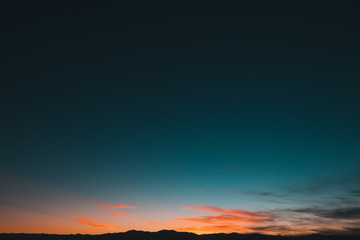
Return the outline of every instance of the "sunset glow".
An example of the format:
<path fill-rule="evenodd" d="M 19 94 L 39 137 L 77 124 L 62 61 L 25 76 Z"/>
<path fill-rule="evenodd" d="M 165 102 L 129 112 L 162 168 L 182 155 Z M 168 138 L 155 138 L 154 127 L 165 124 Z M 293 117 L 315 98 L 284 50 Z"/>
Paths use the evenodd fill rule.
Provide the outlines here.
<path fill-rule="evenodd" d="M 0 114 L 0 240 L 27 238 L 25 233 L 67 234 L 76 236 L 56 236 L 65 240 L 88 239 L 77 234 L 105 234 L 89 238 L 135 240 L 163 240 L 185 236 L 191 240 L 248 239 L 233 233 L 250 234 L 262 240 L 274 235 L 291 236 L 308 235 L 296 239 L 339 239 L 347 235 L 347 240 L 360 239 L 360 187 L 360 1 L 331 1 L 315 2 L 295 1 L 231 1 L 208 1 L 204 3 L 177 1 L 122 1 L 90 1 L 2 1 L 0 9 L 1 29 Z M 196 236 L 196 234 L 215 234 L 210 236 Z M 293 237 L 278 237 L 287 240 Z"/>

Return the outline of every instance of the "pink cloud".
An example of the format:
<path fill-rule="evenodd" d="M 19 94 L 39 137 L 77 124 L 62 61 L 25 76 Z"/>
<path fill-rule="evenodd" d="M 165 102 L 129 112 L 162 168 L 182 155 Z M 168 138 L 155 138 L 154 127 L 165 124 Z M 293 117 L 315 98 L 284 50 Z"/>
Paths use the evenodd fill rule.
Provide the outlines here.
<path fill-rule="evenodd" d="M 202 212 L 209 213 L 221 214 L 232 215 L 242 216 L 246 217 L 257 218 L 271 218 L 271 216 L 266 214 L 254 213 L 252 212 L 235 209 L 224 209 L 217 207 L 206 205 L 202 206 L 189 206 L 181 207 L 181 209 L 185 209 L 198 210 Z"/>
<path fill-rule="evenodd" d="M 180 231 L 188 231 L 196 233 L 217 233 L 221 232 L 226 233 L 236 232 L 241 233 L 249 233 L 256 232 L 253 227 L 263 227 L 269 221 L 271 221 L 276 217 L 271 214 L 259 212 L 253 212 L 236 209 L 221 208 L 207 205 L 201 206 L 186 206 L 181 209 L 188 209 L 213 214 L 204 216 L 187 218 L 183 217 L 175 217 L 176 221 L 172 221 L 161 223 L 149 223 L 149 224 L 169 227 L 175 230 Z"/>
<path fill-rule="evenodd" d="M 177 218 L 177 220 L 190 221 L 204 223 L 212 224 L 225 223 L 260 223 L 264 221 L 263 219 L 245 218 L 237 216 L 231 215 L 222 215 L 220 216 L 206 216 L 198 218 Z"/>
<path fill-rule="evenodd" d="M 89 225 L 87 226 L 93 227 L 102 228 L 110 230 L 119 230 L 111 224 L 103 224 L 95 222 L 93 219 L 87 218 L 77 218 L 75 219 L 74 220 L 74 221 L 84 224 Z"/>
<path fill-rule="evenodd" d="M 104 214 L 116 217 L 121 216 L 127 216 L 132 214 L 123 213 L 117 212 L 119 213 L 109 213 L 108 212 L 104 213 Z"/>

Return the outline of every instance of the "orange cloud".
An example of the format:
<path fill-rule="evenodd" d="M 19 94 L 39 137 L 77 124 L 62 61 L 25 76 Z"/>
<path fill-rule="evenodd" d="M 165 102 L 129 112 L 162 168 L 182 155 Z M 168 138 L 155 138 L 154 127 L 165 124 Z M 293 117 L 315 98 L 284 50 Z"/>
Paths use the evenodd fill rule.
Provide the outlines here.
<path fill-rule="evenodd" d="M 191 232 L 199 234 L 214 233 L 231 233 L 235 232 L 240 233 L 251 233 L 255 231 L 253 231 L 247 227 L 231 224 L 227 224 L 223 225 L 217 225 L 198 227 L 192 227 L 180 228 L 176 228 L 177 231 L 182 231 Z"/>
<path fill-rule="evenodd" d="M 117 228 L 110 224 L 104 224 L 96 223 L 93 219 L 87 218 L 78 218 L 74 219 L 74 221 L 84 224 L 89 225 L 87 226 L 101 228 L 112 230 L 117 230 Z"/>
<path fill-rule="evenodd" d="M 101 209 L 133 209 L 140 208 L 135 206 L 121 205 L 99 205 L 97 206 Z"/>
<path fill-rule="evenodd" d="M 268 218 L 272 216 L 265 214 L 254 213 L 246 211 L 235 209 L 224 209 L 212 206 L 206 205 L 202 206 L 190 206 L 180 207 L 183 209 L 199 210 L 199 211 L 207 213 L 223 214 L 230 215 L 235 215 L 248 217 L 259 218 Z"/>
<path fill-rule="evenodd" d="M 162 226 L 162 228 L 168 229 L 172 229 L 178 231 L 182 231 L 191 232 L 199 234 L 214 233 L 230 233 L 234 232 L 243 233 L 251 233 L 255 232 L 252 228 L 251 226 L 245 226 L 239 225 L 232 223 L 225 223 L 215 222 L 205 225 L 201 222 L 195 221 L 194 222 L 190 221 L 169 221 L 171 222 L 159 223 L 155 223 L 153 222 L 148 224 L 153 225 Z"/>
<path fill-rule="evenodd" d="M 182 209 L 189 209 L 207 213 L 214 214 L 205 216 L 186 218 L 181 218 L 177 217 L 175 221 L 163 223 L 148 223 L 152 225 L 166 226 L 178 231 L 185 231 L 192 232 L 200 234 L 209 233 L 229 233 L 233 232 L 244 233 L 251 233 L 256 232 L 254 227 L 264 227 L 263 223 L 271 221 L 276 217 L 271 214 L 258 212 L 253 212 L 245 211 L 237 209 L 232 209 L 222 208 L 211 206 L 206 205 L 202 206 L 190 206 L 182 207 Z"/>
<path fill-rule="evenodd" d="M 123 213 L 117 212 L 119 213 L 106 213 L 108 212 L 104 213 L 104 214 L 116 217 L 121 216 L 125 216 L 130 215 L 132 214 Z"/>
<path fill-rule="evenodd" d="M 242 217 L 230 215 L 222 215 L 220 216 L 206 216 L 199 218 L 177 218 L 177 220 L 191 221 L 196 222 L 212 224 L 221 223 L 260 223 L 264 221 L 263 219 L 244 218 Z"/>

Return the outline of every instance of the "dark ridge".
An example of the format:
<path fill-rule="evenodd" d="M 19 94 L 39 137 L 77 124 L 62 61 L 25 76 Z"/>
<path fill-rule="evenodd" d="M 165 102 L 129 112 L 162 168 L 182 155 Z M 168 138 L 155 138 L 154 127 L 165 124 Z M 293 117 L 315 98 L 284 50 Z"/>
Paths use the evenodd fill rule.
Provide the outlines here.
<path fill-rule="evenodd" d="M 323 235 L 317 234 L 302 236 L 277 236 L 257 234 L 240 234 L 236 233 L 224 234 L 225 233 L 197 235 L 193 233 L 183 232 L 178 232 L 171 230 L 164 230 L 156 232 L 137 231 L 133 230 L 123 233 L 110 233 L 98 235 L 77 234 L 73 235 L 45 234 L 36 234 L 14 233 L 6 233 L 0 234 L 0 239 L 7 240 L 360 240 L 360 235 Z"/>

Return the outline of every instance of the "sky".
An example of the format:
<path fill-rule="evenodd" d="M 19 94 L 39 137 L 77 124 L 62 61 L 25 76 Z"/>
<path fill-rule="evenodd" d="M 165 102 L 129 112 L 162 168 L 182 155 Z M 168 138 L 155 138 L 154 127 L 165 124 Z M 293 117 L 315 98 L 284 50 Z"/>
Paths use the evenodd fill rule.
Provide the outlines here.
<path fill-rule="evenodd" d="M 296 2 L 207 3 L 120 1 L 103 2 L 3 1 L 0 8 L 1 34 L 0 147 L 0 233 L 48 233 L 71 234 L 80 233 L 97 234 L 132 230 L 155 231 L 166 229 L 199 233 L 253 233 L 289 235 L 310 234 L 360 234 L 360 90 L 359 5 L 354 1 L 333 3 L 329 1 Z"/>

